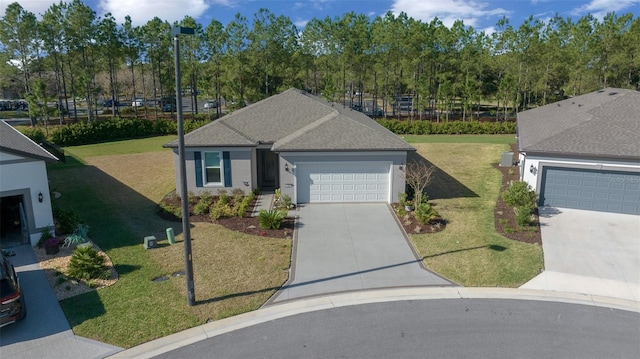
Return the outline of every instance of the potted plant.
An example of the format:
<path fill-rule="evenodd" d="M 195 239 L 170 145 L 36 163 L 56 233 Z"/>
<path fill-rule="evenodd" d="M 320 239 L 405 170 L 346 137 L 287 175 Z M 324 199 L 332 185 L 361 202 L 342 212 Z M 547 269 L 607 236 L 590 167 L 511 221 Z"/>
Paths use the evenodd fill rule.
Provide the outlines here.
<path fill-rule="evenodd" d="M 56 254 L 60 251 L 59 250 L 60 245 L 64 242 L 60 239 L 55 237 L 47 239 L 44 243 L 43 246 L 45 249 L 46 254 L 51 255 Z"/>

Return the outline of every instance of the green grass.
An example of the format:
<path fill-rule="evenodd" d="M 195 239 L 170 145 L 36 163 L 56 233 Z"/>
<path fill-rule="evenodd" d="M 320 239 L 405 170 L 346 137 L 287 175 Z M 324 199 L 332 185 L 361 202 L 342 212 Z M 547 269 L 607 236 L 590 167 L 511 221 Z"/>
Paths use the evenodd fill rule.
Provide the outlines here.
<path fill-rule="evenodd" d="M 119 346 L 130 347 L 204 323 L 210 319 L 217 319 L 257 309 L 285 282 L 289 265 L 291 241 L 244 235 L 210 223 L 196 223 L 192 231 L 194 254 L 194 270 L 197 306 L 187 306 L 184 277 L 175 277 L 170 274 L 185 268 L 182 244 L 170 246 L 164 241 L 166 228 L 173 227 L 180 243 L 181 223 L 161 220 L 154 212 L 158 201 L 175 186 L 171 151 L 157 147 L 171 139 L 161 137 L 97 145 L 73 147 L 78 163 L 70 165 L 58 165 L 48 173 L 52 188 L 63 195 L 58 199 L 60 207 L 71 209 L 90 226 L 89 236 L 112 258 L 120 279 L 115 285 L 62 301 L 61 305 L 73 329 L 75 334 Z M 143 247 L 143 236 L 154 235 L 160 240 L 161 248 L 147 251 Z M 106 154 L 105 148 L 114 153 L 134 152 L 129 154 L 109 155 L 94 157 L 89 155 Z M 165 275 L 169 276 L 169 280 L 155 284 L 151 279 Z M 157 152 L 143 152 L 155 148 Z"/>
<path fill-rule="evenodd" d="M 290 257 L 291 241 L 250 236 L 230 231 L 214 224 L 196 223 L 192 228 L 196 298 L 197 306 L 187 306 L 184 278 L 170 276 L 185 266 L 181 244 L 170 246 L 163 240 L 165 229 L 170 226 L 176 230 L 177 241 L 181 241 L 180 223 L 164 221 L 154 214 L 156 205 L 164 195 L 173 189 L 175 181 L 171 151 L 160 147 L 174 138 L 167 136 L 65 148 L 73 160 L 71 164 L 51 166 L 49 176 L 52 188 L 62 194 L 58 204 L 65 208 L 70 208 L 91 227 L 89 235 L 110 256 L 121 278 L 113 286 L 62 301 L 61 305 L 75 334 L 119 346 L 129 347 L 213 320 L 257 309 L 286 281 Z M 542 266 L 541 247 L 505 239 L 494 231 L 493 211 L 500 186 L 500 173 L 489 165 L 499 160 L 500 153 L 508 148 L 501 136 L 488 136 L 498 144 L 476 143 L 485 136 L 415 136 L 419 138 L 457 138 L 460 143 L 441 142 L 415 143 L 419 153 L 439 167 L 439 175 L 431 188 L 440 191 L 433 201 L 439 213 L 449 222 L 445 231 L 434 234 L 412 235 L 411 240 L 429 268 L 460 284 L 468 286 L 518 286 L 539 273 Z M 143 236 L 154 235 L 161 240 L 162 248 L 147 251 L 142 247 Z M 154 284 L 152 278 L 168 274 L 170 280 Z"/>
<path fill-rule="evenodd" d="M 498 135 L 404 135 L 400 137 L 404 138 L 409 143 L 454 143 L 458 144 L 465 143 L 475 143 L 498 144 L 510 144 L 515 142 L 515 134 L 500 134 Z"/>
<path fill-rule="evenodd" d="M 508 149 L 505 144 L 447 143 L 415 144 L 419 154 L 439 168 L 433 183 L 427 190 L 436 209 L 448 222 L 445 230 L 434 234 L 410 235 L 412 241 L 428 268 L 464 286 L 518 287 L 541 272 L 543 264 L 542 250 L 540 246 L 514 241 L 506 238 L 495 232 L 494 217 L 494 210 L 501 183 L 501 173 L 490 165 L 499 161 L 500 153 Z"/>
<path fill-rule="evenodd" d="M 153 137 L 142 139 L 137 139 L 117 141 L 97 144 L 66 147 L 64 152 L 69 153 L 78 158 L 84 158 L 108 155 L 114 155 L 152 152 L 166 150 L 162 146 L 167 143 L 176 139 L 176 136 L 172 135 L 165 136 Z"/>

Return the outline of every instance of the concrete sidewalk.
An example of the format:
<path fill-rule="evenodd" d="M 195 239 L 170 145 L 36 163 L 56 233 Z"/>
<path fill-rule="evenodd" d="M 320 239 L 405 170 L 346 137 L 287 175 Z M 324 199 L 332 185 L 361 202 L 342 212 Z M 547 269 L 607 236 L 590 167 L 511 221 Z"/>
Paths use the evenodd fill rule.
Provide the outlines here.
<path fill-rule="evenodd" d="M 384 288 L 420 286 L 451 286 L 455 284 L 426 269 L 396 220 L 389 205 L 384 203 L 336 203 L 334 204 L 307 204 L 297 209 L 298 218 L 294 242 L 292 264 L 290 279 L 266 304 L 278 303 L 283 301 L 333 293 Z"/>
<path fill-rule="evenodd" d="M 24 320 L 7 326 L 0 329 L 0 357 L 16 359 L 51 358 L 102 358 L 124 349 L 81 337 L 75 336 L 43 272 L 38 263 L 32 248 L 28 245 L 17 246 L 9 249 L 17 254 L 10 258 L 16 269 L 26 304 L 27 316 Z"/>

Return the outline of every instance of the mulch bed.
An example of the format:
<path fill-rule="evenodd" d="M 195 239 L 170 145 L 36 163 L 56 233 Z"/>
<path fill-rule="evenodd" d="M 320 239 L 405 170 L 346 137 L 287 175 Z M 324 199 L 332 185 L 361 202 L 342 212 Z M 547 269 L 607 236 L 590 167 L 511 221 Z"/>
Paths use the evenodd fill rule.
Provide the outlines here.
<path fill-rule="evenodd" d="M 415 218 L 411 212 L 407 212 L 405 216 L 400 216 L 397 211 L 399 206 L 399 203 L 393 203 L 392 207 L 400 224 L 404 230 L 408 234 L 433 233 L 443 231 L 446 227 L 446 221 L 440 217 L 426 224 L 420 224 Z"/>
<path fill-rule="evenodd" d="M 508 238 L 527 243 L 542 245 L 540 226 L 537 207 L 535 210 L 533 216 L 532 224 L 526 228 L 519 228 L 515 219 L 515 213 L 512 207 L 505 204 L 499 194 L 495 210 L 495 227 L 497 232 Z M 511 181 L 520 181 L 519 166 L 501 167 L 497 164 L 492 165 L 501 172 L 503 176 L 502 184 L 500 194 L 505 190 Z M 516 144 L 511 144 L 511 150 L 517 159 L 518 154 Z"/>
<path fill-rule="evenodd" d="M 189 203 L 190 222 L 206 222 L 219 224 L 231 230 L 248 234 L 265 237 L 288 239 L 292 238 L 295 224 L 295 218 L 290 217 L 286 217 L 279 229 L 261 229 L 259 225 L 259 218 L 251 216 L 257 201 L 255 199 L 249 206 L 243 217 L 232 217 L 220 218 L 214 221 L 207 215 L 197 215 L 193 214 L 193 208 L 198 201 L 193 201 Z M 179 197 L 174 195 L 169 195 L 163 199 L 164 203 L 178 208 L 182 205 Z M 159 210 L 157 215 L 166 220 L 177 221 L 181 221 L 180 218 L 176 217 L 169 213 Z"/>

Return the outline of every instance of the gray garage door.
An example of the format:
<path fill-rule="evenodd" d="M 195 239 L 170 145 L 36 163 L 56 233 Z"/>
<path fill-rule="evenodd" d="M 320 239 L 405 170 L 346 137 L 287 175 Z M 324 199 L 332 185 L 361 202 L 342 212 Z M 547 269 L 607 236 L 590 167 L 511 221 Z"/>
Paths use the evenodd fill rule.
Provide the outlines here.
<path fill-rule="evenodd" d="M 634 172 L 625 172 L 552 167 L 543 167 L 542 180 L 542 188 L 540 194 L 540 205 L 565 208 L 581 209 L 630 214 L 640 214 L 640 173 Z"/>

